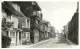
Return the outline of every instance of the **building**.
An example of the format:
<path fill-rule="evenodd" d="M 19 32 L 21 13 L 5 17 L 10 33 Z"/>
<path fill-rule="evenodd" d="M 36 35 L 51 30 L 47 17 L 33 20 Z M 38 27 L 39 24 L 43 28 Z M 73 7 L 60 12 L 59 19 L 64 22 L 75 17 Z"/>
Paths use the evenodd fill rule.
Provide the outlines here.
<path fill-rule="evenodd" d="M 44 29 L 43 20 L 41 20 L 40 27 L 39 39 L 39 41 L 45 40 L 44 39 Z"/>
<path fill-rule="evenodd" d="M 11 38 L 11 45 L 13 46 L 17 45 L 21 45 L 29 43 L 37 43 L 42 40 L 49 39 L 53 31 L 51 31 L 55 29 L 51 28 L 52 26 L 50 28 L 49 22 L 46 21 L 42 19 L 43 15 L 42 14 L 41 9 L 38 4 L 37 2 L 33 1 L 23 2 L 25 1 L 21 2 L 23 1 L 11 1 L 7 2 L 9 1 L 4 1 L 2 4 L 2 15 L 3 17 L 2 22 L 6 22 L 3 24 L 8 24 L 9 28 L 8 26 L 7 28 L 4 33 L 3 31 L 2 34 L 3 35 L 7 36 Z M 2 25 L 5 26 L 6 28 L 6 25 Z M 4 28 L 3 26 L 2 29 Z M 3 21 L 4 20 L 6 21 Z"/>
<path fill-rule="evenodd" d="M 55 31 L 53 27 L 49 24 L 50 23 L 44 20 L 43 19 L 40 25 L 40 41 L 43 40 L 48 39 L 53 37 L 51 36 L 55 36 Z"/>
<path fill-rule="evenodd" d="M 41 10 L 37 3 L 35 2 L 30 3 L 33 5 L 31 6 L 32 8 L 31 7 L 32 10 L 30 18 L 30 39 L 32 43 L 36 43 L 39 42 L 39 25 L 42 18 L 41 13 L 42 15 Z"/>
<path fill-rule="evenodd" d="M 79 28 L 78 24 L 79 12 L 79 2 L 77 2 L 77 9 L 72 18 L 68 25 L 68 39 L 72 42 L 76 44 L 78 44 L 78 36 L 79 38 L 78 33 L 79 35 L 78 30 L 78 26 Z"/>
<path fill-rule="evenodd" d="M 19 24 L 21 29 L 23 30 L 23 32 L 25 32 L 25 33 L 23 33 L 24 35 L 23 36 L 25 35 L 26 36 L 27 35 L 28 38 L 29 40 L 28 41 L 30 41 L 31 43 L 36 43 L 39 42 L 39 27 L 38 26 L 39 26 L 41 20 L 42 20 L 42 13 L 41 13 L 41 10 L 40 7 L 38 5 L 35 1 L 29 1 L 29 2 L 16 2 L 14 1 L 13 3 L 15 3 L 19 5 L 21 10 L 26 17 L 23 17 L 24 19 L 25 20 L 25 18 L 27 17 L 28 18 L 28 20 L 26 19 L 26 21 L 21 21 Z M 28 23 L 28 25 L 26 29 L 26 24 Z M 22 18 L 20 19 L 21 20 Z M 28 27 L 28 26 L 30 26 Z M 25 40 L 25 39 L 23 41 Z M 24 44 L 26 44 L 24 43 Z M 27 22 L 26 22 L 27 21 Z M 26 34 L 26 35 L 25 35 Z M 26 37 L 25 37 L 26 38 Z"/>
<path fill-rule="evenodd" d="M 10 22 L 10 23 L 13 23 L 12 26 L 10 28 L 8 28 L 8 30 L 7 30 L 7 36 L 9 36 L 11 38 L 11 45 L 19 45 L 22 44 L 24 39 L 28 39 L 29 40 L 27 37 L 28 35 L 27 34 L 30 34 L 29 31 L 30 30 L 30 25 L 29 24 L 30 24 L 30 21 L 29 20 L 31 19 L 27 17 L 22 12 L 19 5 L 17 4 L 12 2 L 3 2 L 2 5 L 3 8 L 2 8 L 2 11 L 6 11 L 2 13 L 3 14 L 3 16 L 5 16 L 6 22 Z M 25 31 L 25 29 L 28 31 Z M 25 37 L 24 37 L 25 34 Z M 8 14 L 8 13 L 10 13 Z M 6 15 L 6 16 L 5 15 Z M 4 18 L 4 17 L 3 17 Z M 5 34 L 5 33 L 4 34 Z"/>
<path fill-rule="evenodd" d="M 48 26 L 49 22 L 45 21 L 43 21 L 43 25 L 44 35 L 44 39 L 48 39 L 49 37 Z"/>
<path fill-rule="evenodd" d="M 54 38 L 56 35 L 54 26 L 50 26 L 48 27 L 49 29 L 49 36 L 50 38 Z"/>
<path fill-rule="evenodd" d="M 64 37 L 67 41 L 68 39 L 68 24 L 64 26 L 64 31 L 63 29 L 64 35 Z"/>

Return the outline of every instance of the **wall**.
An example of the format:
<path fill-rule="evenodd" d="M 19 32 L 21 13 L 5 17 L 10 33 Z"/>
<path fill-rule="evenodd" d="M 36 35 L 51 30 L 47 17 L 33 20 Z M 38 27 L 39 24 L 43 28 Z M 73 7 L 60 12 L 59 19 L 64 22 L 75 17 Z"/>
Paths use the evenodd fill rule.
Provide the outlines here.
<path fill-rule="evenodd" d="M 18 21 L 19 21 L 17 17 L 18 16 L 12 15 L 11 18 L 11 22 L 13 22 L 13 28 L 18 28 Z"/>

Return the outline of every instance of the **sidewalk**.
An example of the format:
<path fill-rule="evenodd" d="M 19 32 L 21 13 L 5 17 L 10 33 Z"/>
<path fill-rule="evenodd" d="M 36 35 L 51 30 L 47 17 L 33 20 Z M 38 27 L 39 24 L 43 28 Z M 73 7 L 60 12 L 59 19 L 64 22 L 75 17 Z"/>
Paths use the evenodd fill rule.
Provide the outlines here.
<path fill-rule="evenodd" d="M 45 42 L 47 42 L 51 40 L 52 38 L 49 39 L 40 41 L 40 42 L 34 44 L 28 45 L 24 45 L 12 46 L 9 48 L 32 48 L 36 45 L 39 45 Z"/>
<path fill-rule="evenodd" d="M 72 45 L 76 45 L 68 39 L 66 39 L 67 43 L 67 44 Z"/>
<path fill-rule="evenodd" d="M 72 42 L 70 40 L 66 39 L 67 43 L 68 44 L 72 46 L 70 47 L 75 47 L 79 45 L 76 45 Z"/>

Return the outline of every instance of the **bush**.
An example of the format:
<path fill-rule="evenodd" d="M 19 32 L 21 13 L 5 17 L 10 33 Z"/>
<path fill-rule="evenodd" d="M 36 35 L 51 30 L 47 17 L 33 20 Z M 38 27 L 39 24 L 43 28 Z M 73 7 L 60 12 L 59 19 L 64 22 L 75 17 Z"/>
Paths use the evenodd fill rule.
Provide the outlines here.
<path fill-rule="evenodd" d="M 8 48 L 6 47 L 10 46 L 11 40 L 10 38 L 6 36 L 2 36 L 2 48 Z"/>

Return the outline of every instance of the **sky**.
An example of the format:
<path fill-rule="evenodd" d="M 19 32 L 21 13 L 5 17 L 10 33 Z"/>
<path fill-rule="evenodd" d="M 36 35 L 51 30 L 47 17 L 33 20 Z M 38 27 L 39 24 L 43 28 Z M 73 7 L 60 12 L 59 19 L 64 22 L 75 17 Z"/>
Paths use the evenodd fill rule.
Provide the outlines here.
<path fill-rule="evenodd" d="M 42 1 L 44 2 L 40 1 L 38 3 L 40 7 L 42 10 L 43 15 L 43 19 L 49 21 L 51 25 L 55 27 L 55 29 L 59 31 L 59 33 L 61 33 L 63 29 L 63 26 L 67 24 L 69 22 L 76 11 L 77 6 L 77 2 L 62 2 L 61 0 L 61 2 L 47 1 Z"/>

